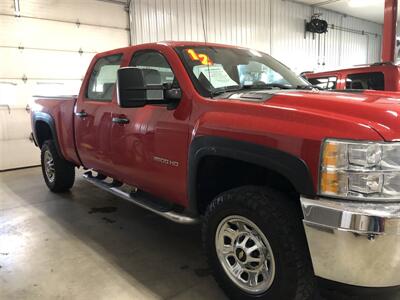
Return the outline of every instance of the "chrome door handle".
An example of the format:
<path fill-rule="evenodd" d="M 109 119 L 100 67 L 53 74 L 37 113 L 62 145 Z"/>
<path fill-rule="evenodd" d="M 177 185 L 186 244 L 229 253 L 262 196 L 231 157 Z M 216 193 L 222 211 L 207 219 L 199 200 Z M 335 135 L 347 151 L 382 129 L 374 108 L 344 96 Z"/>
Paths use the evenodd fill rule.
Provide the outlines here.
<path fill-rule="evenodd" d="M 124 117 L 113 117 L 112 120 L 113 123 L 122 124 L 127 124 L 129 123 L 129 119 L 128 119 Z"/>
<path fill-rule="evenodd" d="M 84 111 L 80 111 L 82 112 L 77 112 L 74 114 L 78 117 L 83 118 L 88 116 L 88 114 Z"/>

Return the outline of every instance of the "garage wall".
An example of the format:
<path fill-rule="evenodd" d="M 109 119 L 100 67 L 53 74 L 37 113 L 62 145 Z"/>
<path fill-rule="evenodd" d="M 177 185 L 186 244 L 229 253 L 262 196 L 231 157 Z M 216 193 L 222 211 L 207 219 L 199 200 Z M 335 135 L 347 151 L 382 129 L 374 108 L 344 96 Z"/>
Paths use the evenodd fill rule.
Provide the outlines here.
<path fill-rule="evenodd" d="M 20 12 L 20 17 L 15 17 L 14 0 L 2 0 L 0 6 L 0 56 L 2 60 L 0 71 L 0 80 L 3 84 L 7 82 L 15 84 L 16 99 L 0 100 L 0 102 L 14 106 L 25 106 L 29 101 L 29 97 L 34 94 L 52 93 L 54 90 L 69 94 L 76 94 L 85 71 L 94 54 L 98 52 L 128 45 L 128 18 L 124 5 L 92 0 L 81 1 L 77 0 L 19 0 Z"/>
<path fill-rule="evenodd" d="M 68 95 L 77 94 L 84 74 L 93 56 L 98 52 L 129 45 L 129 28 L 128 15 L 125 4 L 119 1 L 71 0 L 0 0 L 0 55 L 1 59 L 0 80 L 0 170 L 22 167 L 38 164 L 39 160 L 38 150 L 28 138 L 31 132 L 29 114 L 25 109 L 26 105 L 31 103 L 34 95 Z M 15 6 L 19 1 L 19 11 L 16 11 Z"/>
<path fill-rule="evenodd" d="M 208 41 L 232 44 L 250 47 L 269 53 L 289 66 L 297 72 L 308 70 L 319 70 L 380 61 L 380 54 L 382 25 L 339 14 L 334 12 L 321 9 L 315 9 L 306 5 L 280 0 L 136 0 L 131 2 L 131 13 L 132 43 L 139 43 L 166 40 L 193 40 L 204 41 L 201 13 L 202 8 L 205 13 L 207 34 Z M 304 39 L 304 25 L 305 19 L 309 20 L 314 12 L 323 12 L 322 18 L 326 19 L 328 23 L 345 28 L 346 31 L 330 29 L 326 36 L 325 56 L 322 45 L 318 56 L 318 38 L 313 39 L 310 33 Z"/>

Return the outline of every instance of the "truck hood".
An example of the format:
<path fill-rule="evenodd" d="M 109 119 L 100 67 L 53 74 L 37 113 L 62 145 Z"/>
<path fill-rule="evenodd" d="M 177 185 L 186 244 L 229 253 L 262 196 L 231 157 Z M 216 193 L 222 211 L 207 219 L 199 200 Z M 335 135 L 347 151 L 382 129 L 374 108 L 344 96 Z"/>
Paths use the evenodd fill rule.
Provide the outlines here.
<path fill-rule="evenodd" d="M 244 101 L 258 102 L 262 105 L 279 107 L 299 111 L 304 111 L 323 116 L 333 116 L 341 120 L 352 121 L 372 128 L 380 134 L 384 140 L 389 141 L 400 140 L 400 92 L 373 91 L 355 92 L 340 92 L 289 90 L 268 90 L 233 94 L 227 98 Z"/>

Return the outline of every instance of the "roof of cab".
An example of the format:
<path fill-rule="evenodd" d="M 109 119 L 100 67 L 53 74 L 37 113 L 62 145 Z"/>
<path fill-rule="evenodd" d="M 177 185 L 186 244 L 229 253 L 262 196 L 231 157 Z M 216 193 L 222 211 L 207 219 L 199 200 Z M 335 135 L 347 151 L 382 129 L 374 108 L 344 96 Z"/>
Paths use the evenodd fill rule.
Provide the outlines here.
<path fill-rule="evenodd" d="M 399 68 L 400 66 L 392 63 L 390 62 L 383 62 L 381 63 L 377 63 L 365 65 L 361 65 L 355 66 L 349 68 L 345 68 L 339 69 L 320 72 L 306 72 L 302 73 L 307 77 L 308 76 L 312 77 L 314 76 L 318 76 L 331 75 L 335 73 L 340 73 L 342 72 L 351 73 L 355 71 L 359 71 L 365 69 L 370 69 L 386 67 L 389 68 Z"/>
<path fill-rule="evenodd" d="M 103 52 L 98 53 L 97 55 L 101 56 L 108 55 L 120 52 L 124 52 L 128 49 L 133 48 L 137 46 L 148 46 L 150 47 L 158 45 L 163 45 L 174 48 L 175 47 L 182 47 L 189 46 L 187 47 L 205 46 L 222 47 L 229 48 L 233 48 L 248 49 L 248 48 L 240 46 L 231 45 L 215 43 L 204 42 L 186 41 L 161 41 L 159 42 L 151 43 L 147 43 L 129 46 L 110 50 Z"/>

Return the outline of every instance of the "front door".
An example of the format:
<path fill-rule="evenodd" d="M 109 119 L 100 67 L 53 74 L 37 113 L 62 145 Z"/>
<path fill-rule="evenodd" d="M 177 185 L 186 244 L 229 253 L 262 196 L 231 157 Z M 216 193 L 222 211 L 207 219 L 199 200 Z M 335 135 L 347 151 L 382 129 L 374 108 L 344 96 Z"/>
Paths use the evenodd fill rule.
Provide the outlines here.
<path fill-rule="evenodd" d="M 91 71 L 90 79 L 87 84 L 86 91 L 81 91 L 75 110 L 75 131 L 76 143 L 79 156 L 85 167 L 94 169 L 108 175 L 112 165 L 110 136 L 112 120 L 112 110 L 115 105 L 112 102 L 115 84 L 117 76 L 117 71 L 120 66 L 122 54 L 116 54 L 99 58 L 96 62 Z"/>
<path fill-rule="evenodd" d="M 186 184 L 189 129 L 188 123 L 190 114 L 189 99 L 183 90 L 179 105 L 174 109 L 168 109 L 166 105 L 147 105 L 141 108 L 118 108 L 113 117 L 130 120 L 128 124 L 113 123 L 111 131 L 112 141 L 112 155 L 114 166 L 122 176 L 122 181 L 136 186 L 143 190 L 162 198 L 179 203 L 184 204 L 186 197 Z M 133 56 L 130 65 L 144 69 L 146 84 L 162 84 L 166 86 L 179 87 L 179 84 L 169 63 L 163 54 L 154 50 L 137 51 Z"/>

